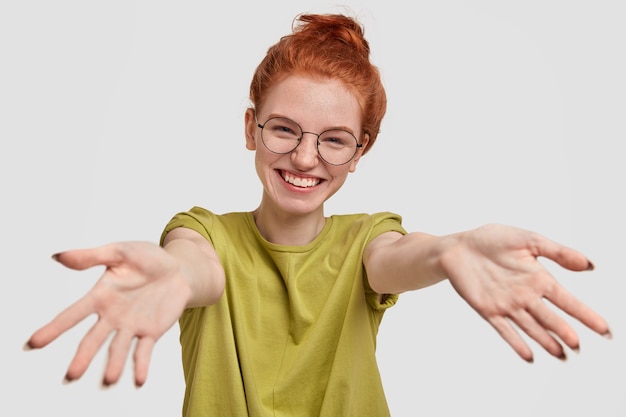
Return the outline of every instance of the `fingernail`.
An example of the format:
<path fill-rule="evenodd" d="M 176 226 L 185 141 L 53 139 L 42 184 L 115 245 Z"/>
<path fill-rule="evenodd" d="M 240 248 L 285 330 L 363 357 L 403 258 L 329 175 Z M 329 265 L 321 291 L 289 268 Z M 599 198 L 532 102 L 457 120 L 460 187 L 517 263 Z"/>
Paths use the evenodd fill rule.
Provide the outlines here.
<path fill-rule="evenodd" d="M 34 349 L 29 340 L 23 346 L 23 350 L 25 351 L 29 351 L 33 349 Z"/>
<path fill-rule="evenodd" d="M 62 383 L 65 385 L 69 384 L 74 381 L 73 380 L 73 379 L 66 374 L 64 378 Z"/>
<path fill-rule="evenodd" d="M 60 253 L 56 253 L 51 256 L 51 257 L 54 261 L 59 262 L 59 259 Z"/>
<path fill-rule="evenodd" d="M 579 352 L 580 354 L 580 346 L 574 346 L 576 347 L 572 348 L 573 351 L 578 354 Z"/>
<path fill-rule="evenodd" d="M 613 338 L 613 337 L 612 333 L 610 329 L 608 329 L 603 335 L 606 339 L 610 339 L 609 340 Z"/>
<path fill-rule="evenodd" d="M 103 380 L 101 384 L 101 389 L 104 390 L 108 389 L 109 388 L 111 384 L 105 380 Z"/>
<path fill-rule="evenodd" d="M 565 352 L 563 351 L 559 357 L 557 358 L 560 360 L 564 362 L 567 361 L 567 356 Z"/>
<path fill-rule="evenodd" d="M 530 364 L 533 364 L 534 362 L 534 357 L 529 357 L 531 358 L 526 359 L 526 362 Z"/>
<path fill-rule="evenodd" d="M 595 268 L 594 264 L 590 261 L 588 261 L 588 265 L 586 270 L 589 271 L 593 271 Z"/>

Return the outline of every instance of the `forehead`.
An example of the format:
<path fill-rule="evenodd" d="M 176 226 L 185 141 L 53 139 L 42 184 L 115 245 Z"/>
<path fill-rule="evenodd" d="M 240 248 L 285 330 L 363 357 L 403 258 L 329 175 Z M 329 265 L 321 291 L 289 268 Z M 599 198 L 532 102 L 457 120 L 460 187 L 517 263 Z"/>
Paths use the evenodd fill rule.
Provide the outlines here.
<path fill-rule="evenodd" d="M 269 91 L 259 111 L 261 117 L 266 118 L 273 116 L 283 116 L 288 117 L 303 125 L 308 125 L 307 129 L 345 126 L 356 130 L 361 124 L 361 111 L 356 96 L 341 82 L 334 79 L 299 76 L 289 76 L 275 84 Z"/>

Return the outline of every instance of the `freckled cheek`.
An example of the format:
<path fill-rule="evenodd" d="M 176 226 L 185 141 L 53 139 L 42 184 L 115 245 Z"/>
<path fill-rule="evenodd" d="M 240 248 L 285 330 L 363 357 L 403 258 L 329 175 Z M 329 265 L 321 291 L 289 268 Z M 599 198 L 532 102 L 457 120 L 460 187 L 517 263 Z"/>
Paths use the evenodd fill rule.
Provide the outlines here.
<path fill-rule="evenodd" d="M 331 177 L 336 180 L 343 182 L 346 178 L 349 172 L 349 168 L 346 164 L 346 166 L 334 167 L 336 166 L 330 167 L 329 166 L 328 171 Z"/>
<path fill-rule="evenodd" d="M 257 151 L 255 158 L 255 163 L 257 172 L 260 176 L 264 176 L 269 178 L 274 175 L 276 175 L 276 168 L 273 164 L 282 157 L 284 157 L 283 155 L 267 154 L 262 153 Z"/>

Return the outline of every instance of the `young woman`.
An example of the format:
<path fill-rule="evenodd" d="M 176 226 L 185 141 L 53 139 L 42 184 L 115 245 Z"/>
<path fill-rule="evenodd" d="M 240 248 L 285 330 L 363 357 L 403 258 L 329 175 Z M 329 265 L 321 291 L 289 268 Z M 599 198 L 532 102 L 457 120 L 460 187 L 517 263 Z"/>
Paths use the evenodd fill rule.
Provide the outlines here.
<path fill-rule="evenodd" d="M 592 263 L 582 254 L 535 233 L 501 225 L 491 225 L 447 236 L 435 236 L 403 230 L 400 215 L 387 213 L 326 216 L 323 204 L 336 192 L 374 144 L 387 103 L 378 71 L 369 61 L 369 47 L 359 22 L 344 15 L 301 15 L 293 32 L 271 47 L 255 73 L 250 90 L 251 106 L 245 113 L 245 147 L 255 152 L 256 169 L 264 189 L 261 202 L 255 211 L 217 214 L 198 206 L 176 215 L 166 226 L 159 245 L 143 242 L 120 242 L 97 248 L 68 251 L 54 255 L 64 266 L 80 270 L 103 264 L 107 270 L 89 293 L 31 336 L 27 346 L 41 349 L 89 315 L 96 313 L 100 318 L 83 339 L 65 377 L 69 381 L 80 378 L 101 346 L 113 334 L 103 384 L 117 383 L 134 340 L 135 384 L 145 384 L 153 345 L 175 323 L 179 321 L 186 390 L 182 414 L 190 416 L 384 416 L 389 414 L 375 358 L 376 336 L 384 311 L 395 304 L 399 294 L 448 279 L 460 295 L 527 361 L 533 360 L 532 352 L 514 328 L 520 328 L 556 358 L 565 358 L 565 346 L 575 350 L 580 345 L 575 331 L 555 311 L 543 303 L 545 299 L 600 334 L 610 335 L 606 321 L 566 291 L 537 261 L 538 256 L 551 259 L 574 272 L 593 269 Z"/>

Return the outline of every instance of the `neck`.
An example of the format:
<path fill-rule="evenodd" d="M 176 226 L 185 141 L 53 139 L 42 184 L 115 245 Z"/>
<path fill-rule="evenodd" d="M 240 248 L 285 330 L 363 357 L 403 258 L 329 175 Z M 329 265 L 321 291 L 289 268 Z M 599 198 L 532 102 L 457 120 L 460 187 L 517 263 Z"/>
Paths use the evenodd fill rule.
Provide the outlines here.
<path fill-rule="evenodd" d="M 268 241 L 275 244 L 294 246 L 300 246 L 308 244 L 316 238 L 322 230 L 325 224 L 325 219 L 322 206 L 319 210 L 314 212 L 305 214 L 290 214 L 278 211 L 263 204 L 261 204 L 253 213 L 254 218 L 258 229 L 262 236 Z"/>

